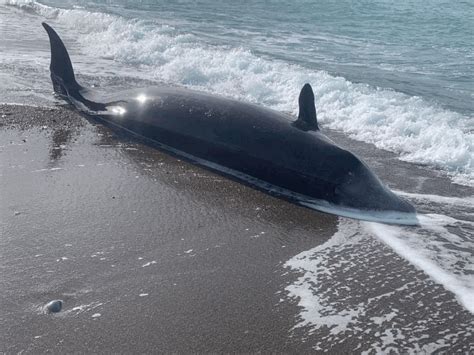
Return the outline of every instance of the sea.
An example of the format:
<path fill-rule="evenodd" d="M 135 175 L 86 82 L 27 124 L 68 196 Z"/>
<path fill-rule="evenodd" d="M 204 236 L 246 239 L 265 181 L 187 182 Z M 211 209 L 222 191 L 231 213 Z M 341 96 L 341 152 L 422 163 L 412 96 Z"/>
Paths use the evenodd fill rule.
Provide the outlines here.
<path fill-rule="evenodd" d="M 474 107 L 474 1 L 358 0 L 258 0 L 250 1 L 220 0 L 97 0 L 91 1 L 73 0 L 0 0 L 0 102 L 44 106 L 58 105 L 60 101 L 54 97 L 49 77 L 49 43 L 41 24 L 44 20 L 58 31 L 68 48 L 79 82 L 84 85 L 112 91 L 162 83 L 190 88 L 254 103 L 297 115 L 299 90 L 306 83 L 311 83 L 315 92 L 317 114 L 321 127 L 333 130 L 351 139 L 371 144 L 377 149 L 394 153 L 400 161 L 411 163 L 450 181 L 454 192 L 458 186 L 463 192 L 452 195 L 448 192 L 430 193 L 415 188 L 397 191 L 425 212 L 420 215 L 421 227 L 396 227 L 341 219 L 337 233 L 327 244 L 305 252 L 288 261 L 285 267 L 307 275 L 285 291 L 301 301 L 303 324 L 318 323 L 330 312 L 330 302 L 322 303 L 314 288 L 319 275 L 328 272 L 327 261 L 328 250 L 333 252 L 366 238 L 376 238 L 450 292 L 466 310 L 474 314 Z M 359 230 L 359 239 L 349 237 Z"/>

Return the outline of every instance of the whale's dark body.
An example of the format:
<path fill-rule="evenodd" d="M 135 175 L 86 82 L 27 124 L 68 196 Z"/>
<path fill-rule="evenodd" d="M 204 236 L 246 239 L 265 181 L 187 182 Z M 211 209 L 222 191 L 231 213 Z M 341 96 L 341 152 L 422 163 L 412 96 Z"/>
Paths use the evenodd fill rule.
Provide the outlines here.
<path fill-rule="evenodd" d="M 363 162 L 350 152 L 339 147 L 320 132 L 317 122 L 312 89 L 307 83 L 303 88 L 299 97 L 300 110 L 299 119 L 291 123 L 291 117 L 282 113 L 255 105 L 191 90 L 165 86 L 131 90 L 109 95 L 103 95 L 81 86 L 76 82 L 70 59 L 60 38 L 48 25 L 43 24 L 49 35 L 51 44 L 51 77 L 55 91 L 82 112 L 151 140 L 163 148 L 188 158 L 196 162 L 283 195 L 315 209 L 361 219 L 382 221 L 390 223 L 417 224 L 415 210 L 412 205 L 397 196 L 381 183 Z"/>

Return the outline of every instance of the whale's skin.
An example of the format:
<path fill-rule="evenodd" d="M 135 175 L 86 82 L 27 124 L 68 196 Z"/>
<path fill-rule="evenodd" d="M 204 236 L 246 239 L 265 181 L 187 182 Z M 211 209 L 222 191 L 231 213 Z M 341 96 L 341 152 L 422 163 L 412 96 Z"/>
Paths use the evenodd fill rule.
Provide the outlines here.
<path fill-rule="evenodd" d="M 287 115 L 255 105 L 184 89 L 164 87 L 153 87 L 120 93 L 110 97 L 110 101 L 119 103 L 108 106 L 106 112 L 94 113 L 97 117 L 110 121 L 140 135 L 194 156 L 246 174 L 298 193 L 337 204 L 342 202 L 335 189 L 362 163 L 351 153 L 337 146 L 319 131 L 302 131 L 291 124 L 293 119 Z M 352 201 L 351 207 L 363 207 L 356 201 Z"/>
<path fill-rule="evenodd" d="M 68 68 L 57 67 L 63 58 L 54 53 L 53 47 L 59 38 L 49 26 L 44 25 L 50 36 L 52 53 L 51 74 L 55 91 L 79 110 L 108 124 L 114 125 L 154 142 L 163 148 L 207 166 L 224 172 L 246 181 L 257 181 L 259 186 L 266 185 L 268 190 L 279 191 L 284 195 L 300 202 L 304 205 L 327 212 L 369 220 L 378 220 L 389 223 L 417 224 L 414 206 L 396 195 L 377 178 L 363 161 L 347 150 L 340 147 L 319 131 L 314 110 L 314 121 L 308 125 L 300 119 L 295 122 L 292 116 L 257 105 L 188 89 L 170 86 L 157 86 L 104 94 L 81 86 L 76 82 L 70 66 L 72 78 L 68 77 Z M 300 113 L 305 110 L 305 97 L 312 97 L 312 104 L 314 108 L 314 97 L 310 86 L 306 83 L 300 96 Z"/>

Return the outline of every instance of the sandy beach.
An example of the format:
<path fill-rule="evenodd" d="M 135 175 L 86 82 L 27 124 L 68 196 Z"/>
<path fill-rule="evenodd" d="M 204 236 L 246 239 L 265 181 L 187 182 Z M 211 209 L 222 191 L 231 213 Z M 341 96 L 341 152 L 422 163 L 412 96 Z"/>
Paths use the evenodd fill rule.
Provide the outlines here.
<path fill-rule="evenodd" d="M 427 352 L 468 353 L 474 349 L 474 318 L 458 301 L 456 296 L 399 255 L 388 245 L 361 232 L 359 222 L 306 209 L 269 195 L 170 155 L 88 120 L 64 107 L 43 107 L 0 105 L 1 205 L 1 281 L 0 352 L 11 353 L 119 352 L 123 353 L 180 352 L 301 352 L 330 353 Z M 391 188 L 414 193 L 445 195 L 461 198 L 474 195 L 473 188 L 456 185 L 435 171 L 398 160 L 395 155 L 330 131 L 328 136 L 360 155 Z M 310 271 L 296 268 L 294 260 L 313 260 L 328 273 L 319 273 L 313 296 L 340 317 L 329 317 L 328 308 L 314 310 L 312 319 L 297 292 Z M 42 306 L 54 299 L 64 300 L 63 310 L 56 314 L 45 314 Z M 343 244 L 329 243 L 343 229 L 354 232 Z M 429 206 L 417 204 L 418 212 L 431 212 Z"/>

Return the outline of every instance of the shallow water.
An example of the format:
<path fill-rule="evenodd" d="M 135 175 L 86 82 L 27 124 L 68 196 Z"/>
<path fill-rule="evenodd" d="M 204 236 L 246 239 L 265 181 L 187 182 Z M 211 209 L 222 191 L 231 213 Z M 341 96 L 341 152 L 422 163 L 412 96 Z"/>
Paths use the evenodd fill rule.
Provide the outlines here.
<path fill-rule="evenodd" d="M 343 343 L 348 337 L 353 340 L 352 351 L 359 353 L 410 353 L 455 352 L 466 351 L 472 347 L 472 336 L 474 329 L 472 295 L 474 291 L 474 281 L 471 273 L 472 265 L 472 242 L 463 238 L 463 233 L 473 233 L 473 222 L 452 220 L 450 224 L 435 223 L 415 229 L 389 226 L 368 222 L 361 222 L 340 218 L 336 233 L 325 243 L 295 256 L 286 262 L 285 266 L 301 275 L 295 282 L 285 288 L 288 298 L 297 300 L 301 308 L 300 320 L 295 329 L 306 328 L 311 337 L 315 350 L 327 350 L 327 344 Z M 449 290 L 464 307 L 471 312 L 458 319 L 455 325 L 447 326 L 441 325 L 445 320 L 459 317 L 451 306 L 445 290 Z M 411 309 L 410 313 L 406 311 L 407 304 Z M 416 268 L 408 266 L 407 261 Z"/>

